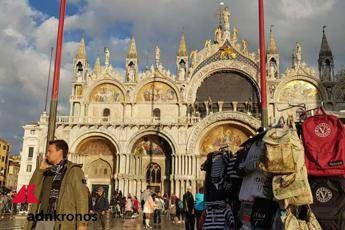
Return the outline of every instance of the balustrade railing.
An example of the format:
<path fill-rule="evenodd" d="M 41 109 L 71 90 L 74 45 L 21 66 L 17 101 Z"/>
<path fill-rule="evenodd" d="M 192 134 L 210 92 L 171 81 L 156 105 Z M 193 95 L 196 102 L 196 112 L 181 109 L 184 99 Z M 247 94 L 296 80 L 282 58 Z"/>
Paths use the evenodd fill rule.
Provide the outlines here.
<path fill-rule="evenodd" d="M 204 119 L 208 116 L 215 113 L 222 112 L 235 111 L 245 113 L 256 118 L 260 118 L 260 112 L 259 103 L 237 102 L 236 101 L 230 102 L 216 102 L 212 103 L 205 101 L 207 102 L 197 102 L 192 105 L 188 105 L 187 114 L 183 116 L 177 117 L 159 117 L 155 116 L 150 118 L 131 118 L 125 117 L 124 119 L 114 118 L 107 116 L 91 117 L 57 116 L 57 124 L 96 124 L 125 125 L 167 125 L 188 124 L 192 125 L 199 122 Z"/>

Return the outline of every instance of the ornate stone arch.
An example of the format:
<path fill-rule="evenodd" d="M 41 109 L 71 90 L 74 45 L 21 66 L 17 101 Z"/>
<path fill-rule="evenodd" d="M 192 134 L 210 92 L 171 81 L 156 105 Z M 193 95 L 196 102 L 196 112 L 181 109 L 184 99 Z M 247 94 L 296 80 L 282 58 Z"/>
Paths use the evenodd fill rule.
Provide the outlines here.
<path fill-rule="evenodd" d="M 120 89 L 121 92 L 123 96 L 125 102 L 126 100 L 126 91 L 124 87 L 121 83 L 114 79 L 99 79 L 101 80 L 94 81 L 88 88 L 85 94 L 85 101 L 90 102 L 90 98 L 91 94 L 95 88 L 103 84 L 110 84 L 115 86 Z"/>
<path fill-rule="evenodd" d="M 316 79 L 316 78 L 305 75 L 296 75 L 291 77 L 286 77 L 282 79 L 282 81 L 278 84 L 276 89 L 274 93 L 274 101 L 278 102 L 278 97 L 283 89 L 284 86 L 289 83 L 289 82 L 298 80 L 307 82 L 311 84 L 317 88 L 320 94 L 321 98 L 322 101 L 327 99 L 327 94 L 326 90 L 323 86 L 320 80 Z"/>
<path fill-rule="evenodd" d="M 177 99 L 177 103 L 181 101 L 181 97 L 179 91 L 177 87 L 174 83 L 174 82 L 169 79 L 160 77 L 151 77 L 142 81 L 138 84 L 133 92 L 133 97 L 132 97 L 134 101 L 136 100 L 137 96 L 137 95 L 144 86 L 148 84 L 156 82 L 156 83 L 159 82 L 163 83 L 167 85 L 173 89 L 176 95 Z"/>
<path fill-rule="evenodd" d="M 84 133 L 78 136 L 73 140 L 71 140 L 70 151 L 71 153 L 75 153 L 77 146 L 84 140 L 91 137 L 102 137 L 106 139 L 112 143 L 115 148 L 118 154 L 122 152 L 122 149 L 118 143 L 120 143 L 114 136 L 110 134 L 103 131 L 97 130 L 91 130 L 89 131 Z"/>
<path fill-rule="evenodd" d="M 240 112 L 228 111 L 230 112 L 223 112 L 217 113 L 210 115 L 203 120 L 194 127 L 187 141 L 187 152 L 190 153 L 196 154 L 199 144 L 201 140 L 208 131 L 214 127 L 221 124 L 235 124 L 242 127 L 249 133 L 254 134 L 261 125 L 261 121 L 247 114 Z"/>
<path fill-rule="evenodd" d="M 130 140 L 127 145 L 125 151 L 129 153 L 130 152 L 131 152 L 134 147 L 134 146 L 139 139 L 147 135 L 156 135 L 163 138 L 163 139 L 167 141 L 171 148 L 172 152 L 172 154 L 174 154 L 178 151 L 177 146 L 178 146 L 173 137 L 168 134 L 165 132 L 161 131 L 157 132 L 156 130 L 146 130 L 144 131 L 139 131 L 133 135 L 132 136 L 129 140 Z"/>
<path fill-rule="evenodd" d="M 217 72 L 224 71 L 232 71 L 237 72 L 242 74 L 253 84 L 256 89 L 258 93 L 258 97 L 260 98 L 259 77 L 259 73 L 257 69 L 245 63 L 235 60 L 223 60 L 221 61 L 213 62 L 203 67 L 196 73 L 194 75 L 188 84 L 186 88 L 186 96 L 188 102 L 193 103 L 196 98 L 196 94 L 198 89 L 201 85 L 204 80 L 209 77 L 213 74 Z"/>

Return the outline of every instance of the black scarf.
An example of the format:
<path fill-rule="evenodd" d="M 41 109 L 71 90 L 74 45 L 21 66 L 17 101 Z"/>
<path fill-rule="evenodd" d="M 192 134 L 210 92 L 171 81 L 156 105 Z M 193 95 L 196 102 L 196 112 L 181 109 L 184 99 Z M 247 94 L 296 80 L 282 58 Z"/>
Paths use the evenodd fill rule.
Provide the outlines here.
<path fill-rule="evenodd" d="M 57 203 L 61 186 L 61 183 L 67 169 L 67 159 L 63 159 L 61 162 L 56 165 L 52 166 L 48 171 L 47 174 L 54 176 L 49 197 L 48 212 L 49 213 L 53 213 L 57 208 Z"/>

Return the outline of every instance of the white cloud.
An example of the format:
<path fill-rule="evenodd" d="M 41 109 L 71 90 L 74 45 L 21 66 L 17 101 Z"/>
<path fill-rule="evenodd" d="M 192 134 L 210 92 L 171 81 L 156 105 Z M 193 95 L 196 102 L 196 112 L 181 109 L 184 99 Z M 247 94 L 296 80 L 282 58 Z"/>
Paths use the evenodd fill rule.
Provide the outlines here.
<path fill-rule="evenodd" d="M 335 3 L 337 1 L 335 0 L 326 0 L 328 1 L 322 0 L 281 0 L 281 9 L 280 9 L 283 14 L 284 15 L 289 18 L 294 18 L 298 19 L 311 17 L 320 13 L 325 12 L 331 9 Z"/>
<path fill-rule="evenodd" d="M 51 17 L 47 19 L 36 28 L 33 32 L 33 36 L 35 44 L 37 49 L 41 51 L 45 51 L 49 50 L 50 47 L 54 47 L 55 46 L 57 30 L 58 23 L 58 19 L 54 17 Z"/>

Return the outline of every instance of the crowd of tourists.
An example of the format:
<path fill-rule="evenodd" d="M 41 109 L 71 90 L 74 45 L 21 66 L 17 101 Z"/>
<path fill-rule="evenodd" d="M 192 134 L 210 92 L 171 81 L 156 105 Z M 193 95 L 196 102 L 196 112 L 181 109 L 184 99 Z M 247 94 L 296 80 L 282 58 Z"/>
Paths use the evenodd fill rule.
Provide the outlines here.
<path fill-rule="evenodd" d="M 109 203 L 104 194 L 104 187 L 99 187 L 94 194 L 90 194 L 90 203 L 89 208 L 91 213 L 98 213 L 100 216 L 99 220 L 101 221 L 102 227 L 104 230 L 104 217 L 106 212 L 109 211 L 111 218 L 134 219 L 139 219 L 142 215 L 142 223 L 146 229 L 152 229 L 152 222 L 154 226 L 160 226 L 163 218 L 167 221 L 177 225 L 181 225 L 184 224 L 186 229 L 189 230 L 195 229 L 195 222 L 198 230 L 202 228 L 199 225 L 201 216 L 204 209 L 204 199 L 203 188 L 200 188 L 198 192 L 193 196 L 191 187 L 187 187 L 186 192 L 181 199 L 175 194 L 168 195 L 166 192 L 163 196 L 160 192 L 152 192 L 149 185 L 146 190 L 142 191 L 140 200 L 135 196 L 128 194 L 126 197 L 121 190 L 115 190 L 112 195 Z"/>

